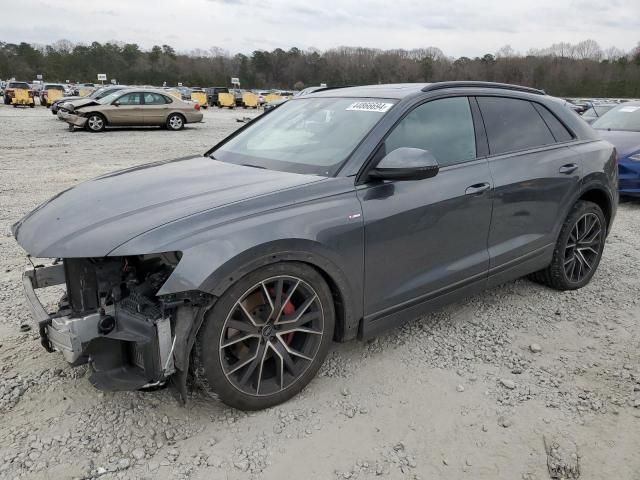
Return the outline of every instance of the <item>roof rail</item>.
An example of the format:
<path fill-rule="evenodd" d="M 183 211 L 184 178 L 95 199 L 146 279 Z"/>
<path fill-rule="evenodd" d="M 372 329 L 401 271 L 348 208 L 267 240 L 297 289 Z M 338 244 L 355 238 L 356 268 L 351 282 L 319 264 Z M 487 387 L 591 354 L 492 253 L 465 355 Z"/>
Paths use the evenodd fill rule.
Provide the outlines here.
<path fill-rule="evenodd" d="M 350 88 L 354 86 L 352 85 L 342 85 L 338 86 L 328 86 L 322 87 L 316 90 L 313 90 L 315 91 L 310 93 L 313 93 L 320 92 L 330 90 L 346 88 Z"/>
<path fill-rule="evenodd" d="M 430 84 L 421 89 L 424 92 L 450 88 L 487 88 L 511 90 L 541 95 L 547 95 L 544 90 L 528 87 L 510 84 L 476 81 L 444 81 Z"/>

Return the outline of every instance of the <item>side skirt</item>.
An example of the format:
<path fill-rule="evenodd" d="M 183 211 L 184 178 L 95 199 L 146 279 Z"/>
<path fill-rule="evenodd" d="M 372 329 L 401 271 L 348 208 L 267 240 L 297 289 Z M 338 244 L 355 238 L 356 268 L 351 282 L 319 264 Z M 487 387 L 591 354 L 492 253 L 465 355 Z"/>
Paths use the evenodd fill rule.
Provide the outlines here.
<path fill-rule="evenodd" d="M 511 261 L 507 264 L 490 269 L 488 278 L 484 276 L 477 277 L 461 285 L 455 285 L 441 291 L 430 294 L 427 298 L 419 299 L 408 304 L 394 308 L 387 313 L 380 314 L 380 312 L 365 316 L 361 322 L 358 338 L 364 340 L 374 337 L 388 329 L 394 328 L 444 306 L 477 294 L 488 288 L 497 286 L 532 273 L 547 267 L 552 259 L 554 245 L 550 244 Z"/>

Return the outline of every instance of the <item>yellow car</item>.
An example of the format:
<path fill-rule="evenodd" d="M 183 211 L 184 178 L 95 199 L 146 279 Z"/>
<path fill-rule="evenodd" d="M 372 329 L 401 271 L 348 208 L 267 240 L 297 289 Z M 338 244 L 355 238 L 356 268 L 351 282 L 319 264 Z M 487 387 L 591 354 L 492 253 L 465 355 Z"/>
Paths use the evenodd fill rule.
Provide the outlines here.
<path fill-rule="evenodd" d="M 35 106 L 34 93 L 28 83 L 24 82 L 10 81 L 7 86 L 4 93 L 4 103 L 8 105 L 11 104 L 15 107 L 19 105 L 27 106 L 34 108 Z"/>

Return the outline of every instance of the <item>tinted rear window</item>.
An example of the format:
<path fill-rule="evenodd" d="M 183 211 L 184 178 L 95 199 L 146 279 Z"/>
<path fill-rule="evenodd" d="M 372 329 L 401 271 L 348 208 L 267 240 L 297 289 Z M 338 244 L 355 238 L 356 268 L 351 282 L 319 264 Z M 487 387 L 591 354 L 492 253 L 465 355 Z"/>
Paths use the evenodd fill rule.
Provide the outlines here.
<path fill-rule="evenodd" d="M 556 142 L 550 130 L 531 102 L 524 100 L 499 97 L 478 97 L 478 102 L 481 110 L 487 133 L 490 151 L 492 155 L 538 147 L 555 143 Z"/>
<path fill-rule="evenodd" d="M 15 88 L 26 89 L 30 89 L 30 85 L 24 82 L 10 82 L 8 86 L 8 88 Z"/>
<path fill-rule="evenodd" d="M 549 111 L 546 107 L 539 104 L 533 103 L 534 106 L 545 122 L 551 131 L 557 142 L 563 142 L 572 140 L 574 137 L 569 131 L 558 119 L 553 113 Z"/>

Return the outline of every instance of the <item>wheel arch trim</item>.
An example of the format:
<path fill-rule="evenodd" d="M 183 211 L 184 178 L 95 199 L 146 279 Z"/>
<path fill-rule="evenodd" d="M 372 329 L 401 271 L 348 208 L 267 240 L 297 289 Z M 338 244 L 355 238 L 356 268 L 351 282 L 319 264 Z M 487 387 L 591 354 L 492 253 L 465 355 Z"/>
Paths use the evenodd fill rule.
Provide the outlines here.
<path fill-rule="evenodd" d="M 333 296 L 336 313 L 336 329 L 334 337 L 337 341 L 345 341 L 356 337 L 358 331 L 359 321 L 362 316 L 357 308 L 359 304 L 354 297 L 353 292 L 346 275 L 334 261 L 330 259 L 330 254 L 321 244 L 308 240 L 299 239 L 291 241 L 277 241 L 267 244 L 257 245 L 239 254 L 223 263 L 203 281 L 198 289 L 214 296 L 219 297 L 240 278 L 261 267 L 272 264 L 283 262 L 301 262 L 309 265 L 318 271 L 328 284 Z"/>

